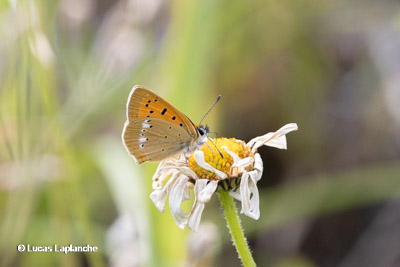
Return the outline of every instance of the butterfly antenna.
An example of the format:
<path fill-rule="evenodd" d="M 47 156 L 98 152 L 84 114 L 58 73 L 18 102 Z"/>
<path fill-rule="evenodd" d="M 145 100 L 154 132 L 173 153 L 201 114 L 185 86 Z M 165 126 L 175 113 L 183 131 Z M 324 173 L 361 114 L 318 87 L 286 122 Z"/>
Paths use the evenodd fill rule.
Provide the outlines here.
<path fill-rule="evenodd" d="M 208 114 L 214 107 L 219 101 L 221 97 L 221 95 L 219 95 L 216 100 L 215 102 L 203 117 L 200 122 L 199 125 L 201 125 L 201 123 Z"/>
<path fill-rule="evenodd" d="M 214 134 L 218 137 L 219 137 L 218 133 L 213 131 L 212 132 L 208 132 L 208 134 Z"/>
<path fill-rule="evenodd" d="M 219 153 L 222 159 L 223 158 L 224 158 L 222 153 L 221 152 L 214 143 L 212 139 L 211 138 L 207 136 L 207 137 L 211 142 L 215 148 Z M 213 152 L 215 156 L 216 155 L 213 149 L 206 143 Z"/>
<path fill-rule="evenodd" d="M 213 153 L 216 157 L 216 154 L 212 148 L 207 144 L 209 143 L 206 143 L 206 144 Z"/>

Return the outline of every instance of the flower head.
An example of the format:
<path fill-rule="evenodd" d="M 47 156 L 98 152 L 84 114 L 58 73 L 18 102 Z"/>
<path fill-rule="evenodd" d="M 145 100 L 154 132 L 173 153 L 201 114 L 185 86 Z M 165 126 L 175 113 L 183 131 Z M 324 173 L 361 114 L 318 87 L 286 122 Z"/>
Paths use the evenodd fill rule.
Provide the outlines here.
<path fill-rule="evenodd" d="M 259 205 L 259 196 L 257 182 L 261 179 L 263 171 L 263 161 L 257 152 L 258 148 L 264 145 L 286 150 L 286 134 L 298 129 L 297 124 L 292 123 L 284 126 L 275 132 L 268 133 L 250 140 L 247 144 L 243 141 L 232 138 L 213 138 L 213 144 L 209 141 L 207 146 L 193 152 L 190 158 L 186 159 L 183 155 L 179 158 L 169 158 L 161 161 L 153 178 L 153 191 L 150 196 L 157 208 L 163 212 L 167 196 L 169 193 L 169 207 L 177 225 L 183 229 L 187 224 L 190 229 L 197 231 L 205 204 L 209 201 L 216 190 L 230 191 L 230 195 L 241 202 L 241 213 L 257 220 L 260 216 Z M 189 215 L 180 208 L 182 201 L 190 199 L 189 189 L 194 188 L 195 200 Z M 217 148 L 223 156 L 215 152 L 213 148 Z"/>

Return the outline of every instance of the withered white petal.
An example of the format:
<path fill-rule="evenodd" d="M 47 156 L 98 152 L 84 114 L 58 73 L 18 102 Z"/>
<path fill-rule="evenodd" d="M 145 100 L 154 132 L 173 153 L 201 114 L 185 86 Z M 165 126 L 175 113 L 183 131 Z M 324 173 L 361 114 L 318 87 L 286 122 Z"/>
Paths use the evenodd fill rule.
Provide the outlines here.
<path fill-rule="evenodd" d="M 260 153 L 256 153 L 254 156 L 255 160 L 254 167 L 255 170 L 257 170 L 257 176 L 256 181 L 259 181 L 261 179 L 263 172 L 263 162 L 260 155 L 258 154 Z"/>
<path fill-rule="evenodd" d="M 225 146 L 221 146 L 222 150 L 223 149 L 232 157 L 233 161 L 233 165 L 237 164 L 240 160 L 240 157 L 235 153 L 229 149 L 229 148 Z"/>
<path fill-rule="evenodd" d="M 184 175 L 180 175 L 172 187 L 169 196 L 169 205 L 171 213 L 176 223 L 179 227 L 183 229 L 187 223 L 187 220 L 189 215 L 180 208 L 181 203 L 185 200 L 185 196 L 187 189 L 189 178 L 188 177 Z"/>
<path fill-rule="evenodd" d="M 162 212 L 164 211 L 164 208 L 166 200 L 168 193 L 171 189 L 171 188 L 174 184 L 178 178 L 178 174 L 179 173 L 175 172 L 174 173 L 167 183 L 163 188 L 153 191 L 150 195 L 150 197 L 157 208 L 158 209 Z"/>
<path fill-rule="evenodd" d="M 230 173 L 231 177 L 237 177 L 242 174 L 246 167 L 252 164 L 254 160 L 250 157 L 246 157 L 248 158 L 241 159 L 231 166 Z"/>
<path fill-rule="evenodd" d="M 262 171 L 263 169 L 263 163 L 260 155 L 258 154 L 260 153 L 255 153 L 254 156 L 254 169 L 259 170 L 257 171 Z"/>
<path fill-rule="evenodd" d="M 161 173 L 160 171 L 160 175 L 156 176 L 153 176 L 153 180 L 152 187 L 154 190 L 158 190 L 163 188 L 164 187 L 163 182 L 165 180 L 169 177 L 175 173 L 177 173 L 177 171 L 172 169 L 170 169 L 166 171 Z"/>
<path fill-rule="evenodd" d="M 212 195 L 215 191 L 218 185 L 218 181 L 214 180 L 215 181 L 210 181 L 207 179 L 197 179 L 194 189 L 195 201 L 192 208 L 188 221 L 188 227 L 194 231 L 197 231 L 200 223 L 202 213 L 205 207 L 205 203 L 209 201 Z"/>
<path fill-rule="evenodd" d="M 213 167 L 208 163 L 205 160 L 203 151 L 199 150 L 196 150 L 194 153 L 194 158 L 197 164 L 204 169 L 215 173 L 220 179 L 226 179 L 227 177 L 227 175 L 221 171 L 220 171 Z"/>
<path fill-rule="evenodd" d="M 154 190 L 163 188 L 163 181 L 167 179 L 172 173 L 171 171 L 179 171 L 186 175 L 190 177 L 192 177 L 192 175 L 196 176 L 194 172 L 188 167 L 187 168 L 187 164 L 186 160 L 173 158 L 168 158 L 162 161 L 161 161 L 152 179 L 153 179 L 153 188 Z"/>
<path fill-rule="evenodd" d="M 280 128 L 277 132 L 279 132 L 283 135 L 285 135 L 293 131 L 299 130 L 298 129 L 298 125 L 295 123 L 291 123 L 287 124 Z"/>
<path fill-rule="evenodd" d="M 253 154 L 261 145 L 266 145 L 282 149 L 286 149 L 286 139 L 285 135 L 290 132 L 298 129 L 297 124 L 293 123 L 290 123 L 280 128 L 278 131 L 274 132 L 268 133 L 262 136 L 254 138 L 248 142 L 247 146 L 251 147 Z"/>
<path fill-rule="evenodd" d="M 242 205 L 241 213 L 243 213 L 249 210 L 250 208 L 250 191 L 248 187 L 248 182 L 249 176 L 246 170 L 242 173 L 240 185 L 241 207 Z"/>
<path fill-rule="evenodd" d="M 235 177 L 239 175 L 239 174 L 243 172 L 244 168 L 251 164 L 253 161 L 254 160 L 250 157 L 243 159 L 240 158 L 235 152 L 231 151 L 228 147 L 224 146 L 220 147 L 224 149 L 225 149 L 226 152 L 231 156 L 233 160 L 233 164 L 232 165 L 229 173 L 231 177 Z"/>
<path fill-rule="evenodd" d="M 169 157 L 168 159 L 161 161 L 152 179 L 153 180 L 153 184 L 152 185 L 154 190 L 163 188 L 163 181 L 167 179 L 173 172 L 174 171 L 176 172 L 172 166 L 179 164 L 176 159 L 170 158 Z"/>
<path fill-rule="evenodd" d="M 198 202 L 198 196 L 200 192 L 204 189 L 207 184 L 208 180 L 206 179 L 200 179 L 196 181 L 194 188 L 194 191 L 195 199 L 188 221 L 188 227 L 194 231 L 197 231 L 198 228 L 200 223 L 201 217 L 203 211 L 205 206 L 204 203 L 202 203 Z"/>
<path fill-rule="evenodd" d="M 188 200 L 190 200 L 190 194 L 189 187 L 190 183 L 187 183 L 187 187 L 186 185 L 184 193 L 183 195 L 183 199 L 182 202 Z"/>
<path fill-rule="evenodd" d="M 249 177 L 248 182 L 248 186 L 251 198 L 250 201 L 250 208 L 247 210 L 242 212 L 246 215 L 256 220 L 258 220 L 260 215 L 259 206 L 259 194 L 258 189 L 256 184 L 257 172 L 255 171 L 251 171 L 248 173 Z"/>
<path fill-rule="evenodd" d="M 151 193 L 150 196 L 151 199 L 156 207 L 159 211 L 164 212 L 164 208 L 167 196 L 167 191 L 163 189 L 159 189 L 161 190 L 156 190 Z"/>
<path fill-rule="evenodd" d="M 271 135 L 274 133 L 268 133 L 262 136 L 259 136 L 252 139 L 245 145 L 248 147 L 253 148 L 254 144 L 260 140 L 267 135 L 273 136 Z"/>
<path fill-rule="evenodd" d="M 259 209 L 259 197 L 258 190 L 256 184 L 255 178 L 257 174 L 254 170 L 248 173 L 244 172 L 241 179 L 240 190 L 241 199 L 242 205 L 241 213 L 242 213 L 256 220 L 258 219 L 260 214 Z"/>
<path fill-rule="evenodd" d="M 217 188 L 218 184 L 218 181 L 216 180 L 211 180 L 213 181 L 209 181 L 209 182 L 204 189 L 199 192 L 198 199 L 201 202 L 209 202 L 213 194 Z"/>
<path fill-rule="evenodd" d="M 187 176 L 192 178 L 193 179 L 198 179 L 198 178 L 195 172 L 188 167 L 184 166 L 185 167 L 175 167 L 175 169 L 180 171 L 183 174 Z"/>
<path fill-rule="evenodd" d="M 242 199 L 240 194 L 240 190 L 236 190 L 238 191 L 230 191 L 229 194 L 231 196 L 236 199 L 236 200 L 241 201 L 241 199 Z"/>
<path fill-rule="evenodd" d="M 162 181 L 160 181 L 160 177 L 167 172 L 168 172 L 170 175 L 172 171 L 171 169 L 162 171 L 162 169 L 165 164 L 165 161 L 161 161 L 157 168 L 156 172 L 154 174 L 152 179 L 153 181 L 153 185 L 152 185 L 154 190 L 162 188 Z M 168 177 L 168 174 L 165 175 Z"/>
<path fill-rule="evenodd" d="M 254 159 L 251 157 L 247 157 L 243 159 L 241 159 L 236 163 L 231 166 L 233 167 L 239 167 L 244 168 L 250 165 L 254 162 Z"/>
<path fill-rule="evenodd" d="M 268 136 L 264 139 L 262 139 L 255 143 L 254 147 L 253 145 L 253 150 L 254 148 L 256 149 L 264 145 L 277 148 L 280 149 L 287 149 L 287 145 L 286 136 L 276 136 L 276 134 L 275 134 L 271 136 Z"/>

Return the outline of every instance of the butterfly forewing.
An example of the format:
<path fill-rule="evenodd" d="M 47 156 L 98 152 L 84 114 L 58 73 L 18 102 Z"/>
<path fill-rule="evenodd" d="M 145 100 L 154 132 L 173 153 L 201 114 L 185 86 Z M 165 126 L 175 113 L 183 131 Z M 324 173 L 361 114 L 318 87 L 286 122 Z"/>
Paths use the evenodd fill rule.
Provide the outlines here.
<path fill-rule="evenodd" d="M 141 118 L 130 122 L 124 129 L 123 136 L 124 143 L 127 149 L 139 164 L 148 161 L 159 161 L 171 156 L 175 155 L 181 151 L 186 147 L 190 145 L 192 139 L 188 133 L 181 127 L 164 120 L 155 118 Z"/>
<path fill-rule="evenodd" d="M 127 120 L 123 131 L 122 138 L 126 148 L 139 164 L 148 161 L 159 161 L 176 154 L 182 151 L 186 148 L 190 148 L 193 142 L 199 137 L 196 128 L 189 118 L 151 90 L 145 88 L 140 86 L 135 86 L 132 90 L 127 103 Z"/>
<path fill-rule="evenodd" d="M 139 86 L 135 86 L 132 90 L 131 94 L 128 101 L 127 108 L 127 118 L 131 121 L 140 118 L 157 118 L 162 119 L 188 130 L 189 134 L 193 136 L 193 137 L 197 136 L 197 132 L 195 126 L 188 117 L 173 106 L 161 97 L 152 91 L 146 88 Z"/>

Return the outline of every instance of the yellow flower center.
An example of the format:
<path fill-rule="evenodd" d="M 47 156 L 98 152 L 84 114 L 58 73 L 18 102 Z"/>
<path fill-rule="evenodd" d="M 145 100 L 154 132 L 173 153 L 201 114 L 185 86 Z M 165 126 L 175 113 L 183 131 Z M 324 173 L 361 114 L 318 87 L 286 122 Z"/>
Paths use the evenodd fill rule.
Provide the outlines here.
<path fill-rule="evenodd" d="M 233 152 L 238 155 L 242 159 L 248 157 L 252 157 L 255 155 L 251 152 L 250 148 L 245 146 L 245 142 L 237 140 L 234 138 L 215 138 L 212 143 L 209 139 L 206 146 L 205 144 L 201 150 L 204 153 L 205 161 L 212 166 L 228 175 L 229 178 L 237 178 L 235 177 L 231 177 L 231 167 L 234 162 L 232 157 L 221 147 L 224 146 L 229 148 Z M 205 179 L 214 180 L 219 180 L 218 176 L 213 172 L 204 169 L 198 165 L 194 158 L 193 153 L 189 160 L 189 168 L 196 172 L 198 177 Z M 223 156 L 222 158 L 219 153 L 215 148 L 216 146 Z M 253 168 L 252 164 L 249 168 Z"/>

